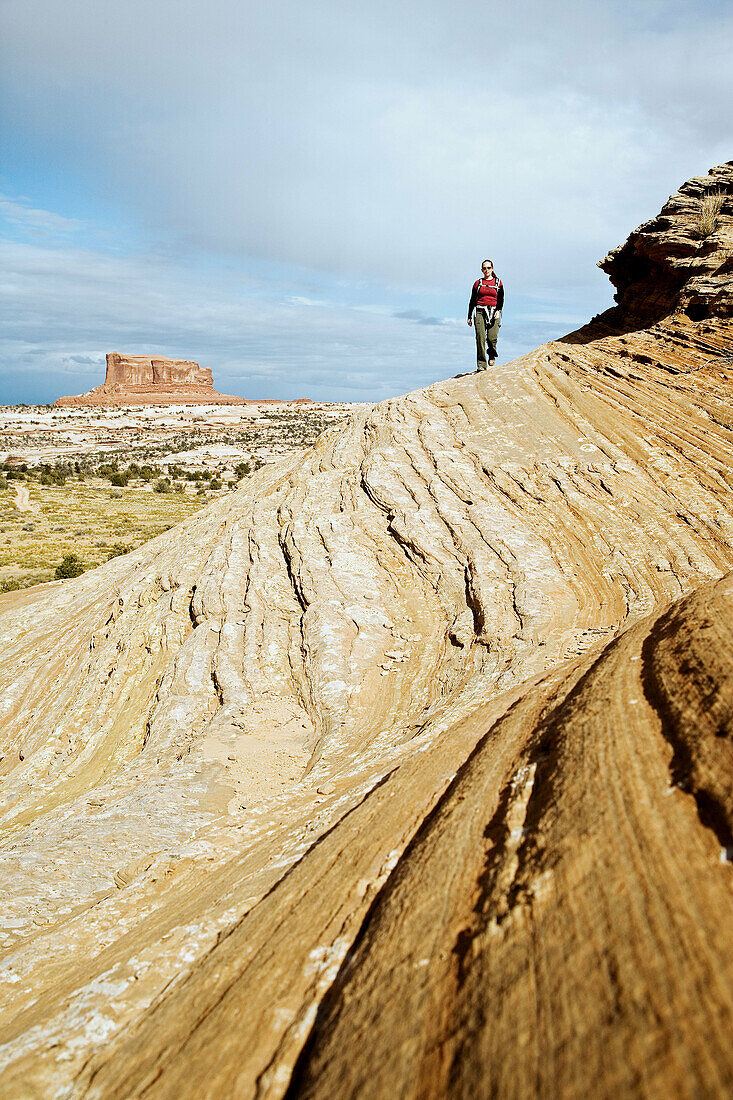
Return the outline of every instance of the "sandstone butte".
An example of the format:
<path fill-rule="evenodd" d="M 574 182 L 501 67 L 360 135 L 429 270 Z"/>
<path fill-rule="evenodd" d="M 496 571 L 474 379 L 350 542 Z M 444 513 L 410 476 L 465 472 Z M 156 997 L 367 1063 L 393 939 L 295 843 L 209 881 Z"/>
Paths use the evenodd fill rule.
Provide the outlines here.
<path fill-rule="evenodd" d="M 60 406 L 102 406 L 212 404 L 248 404 L 255 403 L 242 397 L 219 394 L 213 387 L 213 375 L 209 368 L 201 368 L 197 362 L 155 357 L 120 355 L 117 351 L 106 355 L 106 376 L 103 384 L 83 394 L 58 398 L 53 404 Z M 303 398 L 292 403 L 310 403 L 309 399 Z M 276 399 L 265 399 L 265 403 L 281 403 Z"/>
<path fill-rule="evenodd" d="M 578 331 L 485 374 L 459 377 L 366 409 L 322 435 L 311 451 L 265 466 L 248 483 L 167 533 L 81 578 L 2 597 L 3 890 L 0 1094 L 7 1097 L 184 1098 L 701 1098 L 733 1095 L 733 358 L 733 162 L 688 182 L 601 264 L 616 288 L 617 305 Z M 702 200 L 712 192 L 724 197 L 713 229 L 701 228 Z"/>

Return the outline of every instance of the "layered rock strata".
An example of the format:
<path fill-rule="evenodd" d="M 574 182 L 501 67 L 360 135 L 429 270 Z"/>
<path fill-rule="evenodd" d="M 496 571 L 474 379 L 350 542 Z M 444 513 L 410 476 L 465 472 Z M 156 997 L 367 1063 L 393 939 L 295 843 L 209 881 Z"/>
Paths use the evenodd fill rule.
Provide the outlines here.
<path fill-rule="evenodd" d="M 106 355 L 106 376 L 103 384 L 81 395 L 61 397 L 54 404 L 63 406 L 98 405 L 246 404 L 245 398 L 220 394 L 213 388 L 213 375 L 209 368 L 201 368 L 197 362 L 154 357 L 121 355 L 118 351 Z"/>
<path fill-rule="evenodd" d="M 729 283 L 733 168 L 717 168 L 709 185 L 725 191 L 715 270 L 677 264 L 695 180 L 672 199 L 668 259 L 661 228 L 648 286 L 628 257 L 646 249 L 644 226 L 610 264 L 620 303 L 592 325 L 493 371 L 454 379 L 358 413 L 347 426 L 327 430 L 310 452 L 262 468 L 246 485 L 144 547 L 76 580 L 2 598 L 4 900 L 0 1090 L 15 1097 L 514 1097 L 723 1096 L 733 1089 L 733 973 L 729 921 L 733 871 L 733 390 Z M 666 263 L 678 273 L 663 317 L 655 272 Z M 657 302 L 645 327 L 623 304 L 632 285 L 635 301 Z M 690 279 L 708 315 L 689 316 Z"/>

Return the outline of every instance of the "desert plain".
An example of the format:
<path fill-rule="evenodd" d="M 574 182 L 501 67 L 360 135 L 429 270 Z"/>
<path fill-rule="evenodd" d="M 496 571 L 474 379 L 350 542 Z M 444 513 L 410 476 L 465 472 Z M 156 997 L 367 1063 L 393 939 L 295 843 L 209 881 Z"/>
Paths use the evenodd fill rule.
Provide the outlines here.
<path fill-rule="evenodd" d="M 252 403 L 247 404 L 155 406 L 0 406 L 0 593 L 52 580 L 65 555 L 74 554 L 86 569 L 100 564 L 114 555 L 133 549 L 192 514 L 219 493 L 230 491 L 264 464 L 311 445 L 322 431 L 346 417 L 356 407 L 337 403 Z"/>

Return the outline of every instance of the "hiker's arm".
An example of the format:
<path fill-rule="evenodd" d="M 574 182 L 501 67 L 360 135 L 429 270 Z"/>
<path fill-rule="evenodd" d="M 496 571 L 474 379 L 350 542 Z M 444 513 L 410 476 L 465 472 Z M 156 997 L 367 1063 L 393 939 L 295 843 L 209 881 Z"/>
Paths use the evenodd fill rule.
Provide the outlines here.
<path fill-rule="evenodd" d="M 497 312 L 501 313 L 503 307 L 504 301 L 504 290 L 503 283 L 500 282 L 497 293 Z"/>
<path fill-rule="evenodd" d="M 471 297 L 469 301 L 467 321 L 469 325 L 472 323 L 472 316 L 477 300 L 477 291 L 478 283 L 475 283 L 472 289 Z"/>

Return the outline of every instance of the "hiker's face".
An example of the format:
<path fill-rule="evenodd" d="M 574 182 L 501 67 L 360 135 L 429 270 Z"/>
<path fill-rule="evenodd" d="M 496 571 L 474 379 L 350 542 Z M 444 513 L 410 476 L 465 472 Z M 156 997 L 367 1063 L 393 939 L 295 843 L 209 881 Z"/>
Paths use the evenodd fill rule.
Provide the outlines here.
<path fill-rule="evenodd" d="M 482 273 L 484 277 L 491 277 L 493 270 L 493 264 L 482 264 Z"/>

